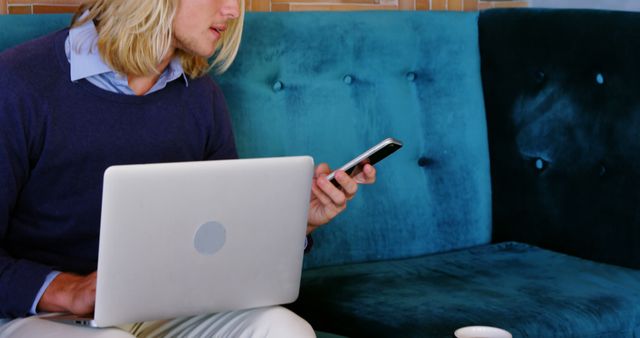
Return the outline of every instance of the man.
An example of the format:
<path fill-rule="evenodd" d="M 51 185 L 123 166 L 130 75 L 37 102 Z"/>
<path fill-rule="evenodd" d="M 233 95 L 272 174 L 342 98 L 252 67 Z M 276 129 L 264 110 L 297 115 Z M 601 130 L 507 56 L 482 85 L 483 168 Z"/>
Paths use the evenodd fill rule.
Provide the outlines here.
<path fill-rule="evenodd" d="M 211 68 L 206 59 L 215 55 L 212 66 L 221 72 L 228 68 L 237 53 L 243 24 L 244 0 L 94 0 L 81 7 L 69 30 L 63 30 L 0 53 L 0 165 L 0 318 L 17 318 L 0 327 L 0 336 L 31 337 L 54 333 L 63 337 L 177 335 L 257 336 L 294 337 L 313 336 L 313 331 L 305 321 L 284 308 L 275 307 L 129 325 L 121 329 L 95 330 L 59 324 L 32 317 L 22 318 L 31 314 L 66 311 L 78 314 L 92 313 L 94 307 L 102 176 L 108 166 L 118 164 L 228 159 L 237 157 L 229 116 L 221 91 L 206 74 Z M 325 177 L 330 171 L 325 163 L 316 168 L 308 220 L 308 233 L 328 222 L 345 209 L 347 201 L 355 195 L 359 183 L 374 183 L 376 170 L 368 164 L 359 176 L 351 178 L 342 171 L 335 176 L 342 189 L 335 188 Z"/>

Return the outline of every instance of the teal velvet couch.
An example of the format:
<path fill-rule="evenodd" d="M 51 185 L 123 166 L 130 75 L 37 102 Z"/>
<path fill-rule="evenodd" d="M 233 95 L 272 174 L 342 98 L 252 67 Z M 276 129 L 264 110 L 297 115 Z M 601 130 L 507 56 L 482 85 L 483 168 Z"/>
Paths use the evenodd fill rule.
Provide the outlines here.
<path fill-rule="evenodd" d="M 233 66 L 223 76 L 212 75 L 224 90 L 233 119 L 238 147 L 242 158 L 309 154 L 336 167 L 385 137 L 401 139 L 406 146 L 377 166 L 379 174 L 377 184 L 363 187 L 344 213 L 314 234 L 314 247 L 306 256 L 299 300 L 288 306 L 310 322 L 317 330 L 350 337 L 452 337 L 456 328 L 475 324 L 502 327 L 517 337 L 640 337 L 640 118 L 640 13 L 580 10 L 507 9 L 465 13 L 439 12 L 248 13 L 241 49 Z M 67 25 L 69 15 L 0 17 L 0 50 Z"/>

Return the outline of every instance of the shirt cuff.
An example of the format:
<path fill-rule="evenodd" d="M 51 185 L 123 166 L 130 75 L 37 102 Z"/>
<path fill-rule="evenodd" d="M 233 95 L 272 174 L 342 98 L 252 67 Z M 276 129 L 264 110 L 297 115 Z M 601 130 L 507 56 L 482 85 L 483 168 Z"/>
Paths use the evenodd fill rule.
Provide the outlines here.
<path fill-rule="evenodd" d="M 34 315 L 37 314 L 37 306 L 45 291 L 51 283 L 60 273 L 60 271 L 51 271 L 47 276 L 35 298 L 29 313 Z"/>
<path fill-rule="evenodd" d="M 310 252 L 313 245 L 313 239 L 310 234 L 305 237 L 304 250 L 304 252 L 305 254 Z"/>

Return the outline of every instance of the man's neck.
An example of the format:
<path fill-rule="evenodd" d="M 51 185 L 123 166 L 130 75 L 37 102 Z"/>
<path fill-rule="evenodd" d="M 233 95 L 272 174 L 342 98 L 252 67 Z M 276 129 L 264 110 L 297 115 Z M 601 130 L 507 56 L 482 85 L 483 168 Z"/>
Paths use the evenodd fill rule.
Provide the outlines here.
<path fill-rule="evenodd" d="M 156 74 L 139 76 L 133 75 L 128 75 L 127 77 L 129 86 L 132 90 L 137 96 L 141 96 L 147 93 L 153 87 L 160 77 L 160 75 L 168 66 L 174 54 L 172 51 L 157 67 L 158 73 Z"/>

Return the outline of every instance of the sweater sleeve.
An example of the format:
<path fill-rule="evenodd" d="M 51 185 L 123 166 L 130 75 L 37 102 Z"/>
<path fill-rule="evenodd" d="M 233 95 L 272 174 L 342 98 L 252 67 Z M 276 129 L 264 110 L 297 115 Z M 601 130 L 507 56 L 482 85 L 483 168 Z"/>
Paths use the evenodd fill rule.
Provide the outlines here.
<path fill-rule="evenodd" d="M 29 127 L 32 108 L 28 99 L 22 98 L 16 93 L 15 84 L 10 82 L 7 75 L 2 75 L 0 81 L 0 136 L 0 318 L 7 318 L 27 316 L 32 304 L 47 275 L 53 269 L 39 263 L 12 256 L 9 250 L 13 211 L 16 207 L 21 188 L 29 177 L 30 159 Z"/>
<path fill-rule="evenodd" d="M 224 96 L 217 84 L 213 83 L 213 127 L 211 131 L 209 146 L 206 160 L 237 159 L 238 157 L 230 116 Z"/>

